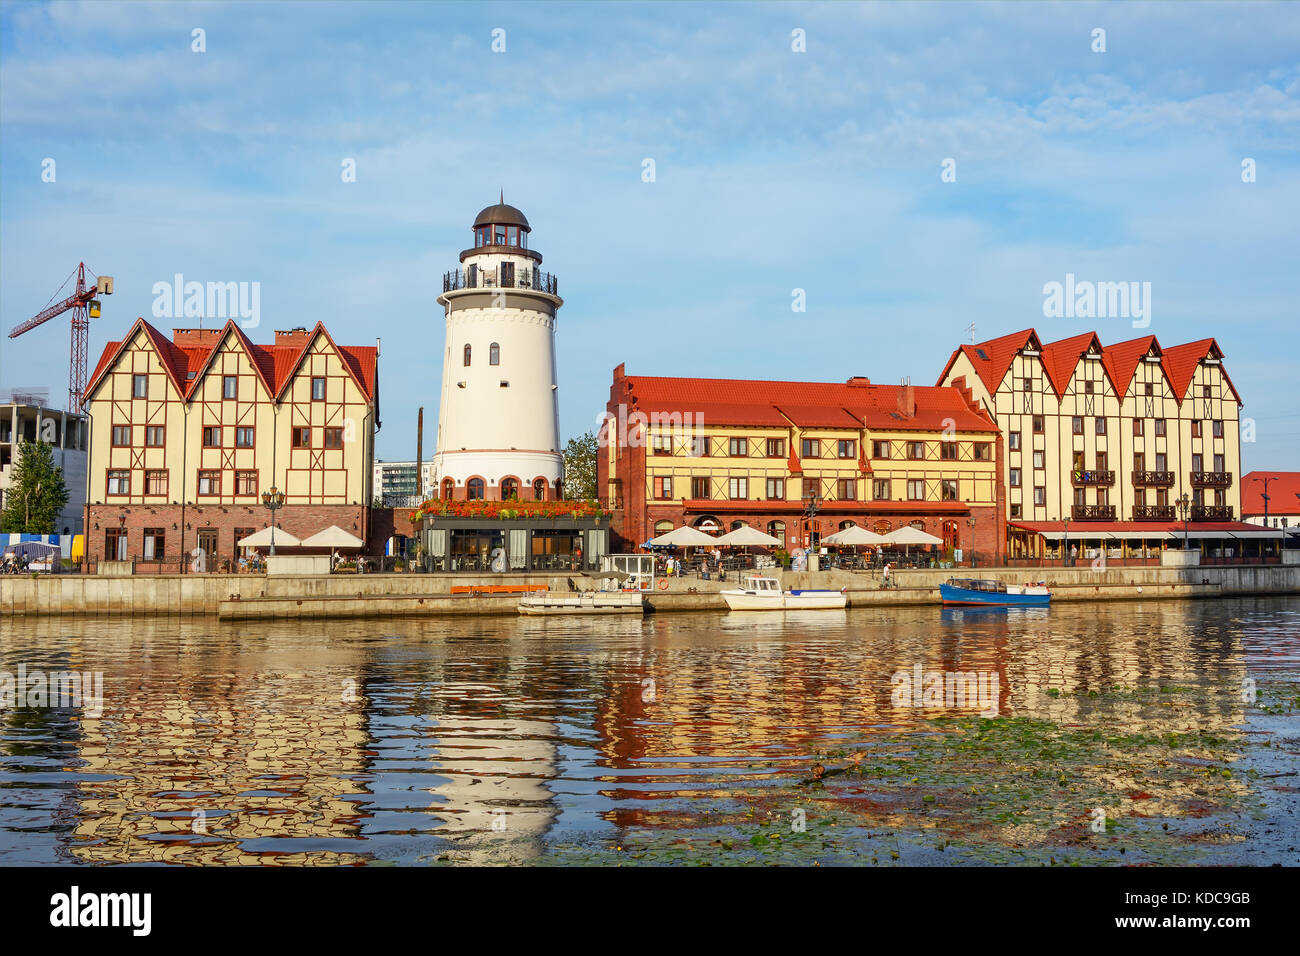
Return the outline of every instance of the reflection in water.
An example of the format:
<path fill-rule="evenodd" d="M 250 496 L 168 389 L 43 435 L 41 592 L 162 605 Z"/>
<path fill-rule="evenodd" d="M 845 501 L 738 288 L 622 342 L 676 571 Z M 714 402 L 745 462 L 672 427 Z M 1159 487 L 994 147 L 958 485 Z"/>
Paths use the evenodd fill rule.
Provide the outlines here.
<path fill-rule="evenodd" d="M 1178 759 L 1195 763 L 1200 739 L 1233 741 L 1250 718 L 1240 690 L 1246 677 L 1294 681 L 1300 669 L 1300 613 L 1283 600 L 1141 603 L 1014 610 L 864 609 L 838 613 L 661 615 L 638 619 L 496 619 L 423 622 L 219 624 L 209 620 L 19 620 L 0 633 L 0 671 L 35 666 L 104 672 L 104 714 L 95 720 L 69 710 L 0 710 L 0 862 L 259 864 L 340 864 L 391 861 L 517 862 L 546 858 L 550 845 L 618 843 L 631 827 L 683 833 L 791 788 L 821 753 L 859 752 L 868 765 L 911 753 L 919 730 L 937 729 L 931 719 L 975 710 L 895 706 L 890 677 L 899 669 L 990 674 L 1001 721 L 1029 720 L 1097 731 L 1107 759 L 1069 769 L 1073 784 L 1143 797 L 1146 815 L 1179 817 L 1204 798 L 1193 777 L 1161 780 L 1156 792 L 1132 740 L 1194 735 Z M 1248 792 L 1247 780 L 1234 778 L 1214 792 L 1220 801 Z M 878 799 L 890 787 L 883 781 L 837 795 Z"/>

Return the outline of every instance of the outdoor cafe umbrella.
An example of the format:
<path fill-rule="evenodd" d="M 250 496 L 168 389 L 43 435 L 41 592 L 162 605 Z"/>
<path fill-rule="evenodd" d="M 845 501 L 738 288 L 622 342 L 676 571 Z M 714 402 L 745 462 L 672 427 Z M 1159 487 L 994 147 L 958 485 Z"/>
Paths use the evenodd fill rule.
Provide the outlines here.
<path fill-rule="evenodd" d="M 822 543 L 841 546 L 877 545 L 890 543 L 890 539 L 857 525 L 852 525 L 822 539 Z"/>
<path fill-rule="evenodd" d="M 267 547 L 272 544 L 272 527 L 267 527 L 238 541 L 237 546 L 241 548 L 254 548 Z M 274 545 L 291 547 L 300 545 L 301 541 L 296 537 L 278 527 L 274 529 Z"/>
<path fill-rule="evenodd" d="M 914 544 L 921 545 L 943 545 L 942 539 L 909 525 L 896 529 L 885 536 L 887 541 L 894 544 L 903 544 L 905 548 L 905 555 L 910 553 L 910 545 Z"/>
<path fill-rule="evenodd" d="M 360 538 L 353 535 L 336 525 L 331 526 L 310 536 L 301 542 L 301 546 L 315 548 L 348 549 L 356 549 L 364 546 L 364 541 Z"/>
<path fill-rule="evenodd" d="M 717 544 L 719 539 L 689 526 L 682 526 L 651 539 L 647 544 L 651 546 L 665 545 L 675 547 L 703 546 Z"/>
<path fill-rule="evenodd" d="M 778 546 L 782 544 L 780 540 L 757 529 L 747 525 L 743 525 L 711 541 L 716 544 L 734 546 L 762 546 L 767 547 Z"/>

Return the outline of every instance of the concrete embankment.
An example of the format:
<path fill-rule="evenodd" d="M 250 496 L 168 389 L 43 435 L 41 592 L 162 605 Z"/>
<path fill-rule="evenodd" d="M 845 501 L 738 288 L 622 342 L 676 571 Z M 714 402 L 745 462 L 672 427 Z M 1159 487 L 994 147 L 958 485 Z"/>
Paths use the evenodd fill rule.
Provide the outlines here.
<path fill-rule="evenodd" d="M 583 589 L 596 587 L 596 581 L 580 574 L 291 576 L 211 575 L 112 577 L 70 575 L 0 576 L 0 615 L 219 615 L 222 619 L 403 617 L 431 615 L 516 615 L 517 595 L 451 593 L 452 588 L 532 584 L 568 592 L 571 584 Z M 904 571 L 893 574 L 897 587 L 882 588 L 879 573 L 837 571 L 781 574 L 785 587 L 847 588 L 850 607 L 937 604 L 940 584 L 955 574 L 999 579 L 1013 584 L 1042 579 L 1053 588 L 1054 601 L 1101 601 L 1300 593 L 1300 565 L 1251 565 L 1178 568 L 1145 567 L 1094 569 L 1088 566 L 1068 569 L 1001 569 Z M 667 590 L 657 589 L 646 598 L 651 612 L 723 610 L 726 606 L 718 591 L 735 585 L 734 578 L 726 583 L 690 578 L 670 581 Z"/>

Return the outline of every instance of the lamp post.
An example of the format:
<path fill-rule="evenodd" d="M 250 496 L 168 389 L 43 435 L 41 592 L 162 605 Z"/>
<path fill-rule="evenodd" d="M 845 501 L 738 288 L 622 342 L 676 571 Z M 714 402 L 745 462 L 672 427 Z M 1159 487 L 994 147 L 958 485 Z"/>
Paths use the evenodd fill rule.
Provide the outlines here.
<path fill-rule="evenodd" d="M 1178 511 L 1184 523 L 1184 540 L 1183 551 L 1188 550 L 1188 521 L 1191 509 L 1190 497 L 1185 491 L 1176 501 Z"/>
<path fill-rule="evenodd" d="M 810 550 L 812 546 L 811 536 L 813 532 L 813 524 L 817 510 L 822 500 L 822 496 L 813 490 L 802 497 L 805 504 L 805 517 L 807 529 L 807 542 Z"/>
<path fill-rule="evenodd" d="M 1263 523 L 1264 527 L 1268 527 L 1269 507 L 1270 497 L 1267 491 L 1269 482 L 1276 479 L 1278 475 L 1253 478 L 1253 482 L 1262 483 L 1264 487 L 1261 496 L 1264 504 Z"/>
<path fill-rule="evenodd" d="M 1068 551 L 1069 547 L 1068 530 L 1070 518 L 1064 518 L 1064 528 L 1062 546 L 1062 567 L 1068 566 Z"/>
<path fill-rule="evenodd" d="M 973 569 L 977 563 L 976 556 L 976 552 L 974 546 L 975 541 L 976 515 L 971 515 L 968 519 L 968 523 L 971 530 L 971 548 L 970 565 Z"/>
<path fill-rule="evenodd" d="M 261 495 L 263 504 L 270 511 L 270 528 L 271 532 L 270 545 L 270 555 L 275 556 L 274 532 L 275 528 L 275 512 L 284 506 L 285 494 L 272 485 L 270 489 Z"/>

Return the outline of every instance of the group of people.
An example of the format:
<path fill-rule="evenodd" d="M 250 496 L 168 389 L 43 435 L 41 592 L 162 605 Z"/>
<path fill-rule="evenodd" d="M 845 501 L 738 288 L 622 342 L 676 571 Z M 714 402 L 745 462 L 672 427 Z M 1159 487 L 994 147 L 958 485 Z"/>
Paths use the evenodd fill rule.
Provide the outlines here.
<path fill-rule="evenodd" d="M 30 566 L 30 556 L 25 552 L 19 553 L 6 553 L 0 563 L 0 573 L 9 574 L 18 574 L 27 572 Z"/>

